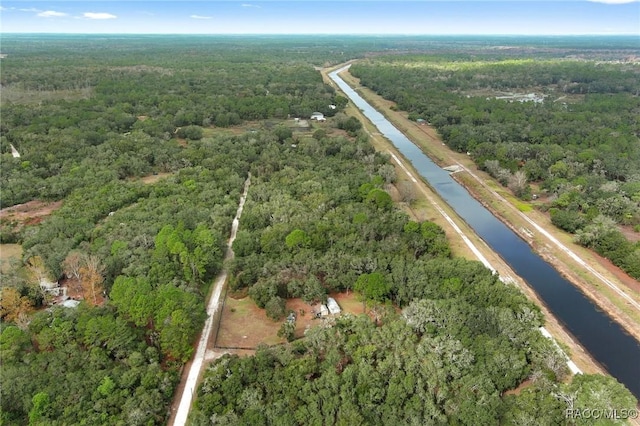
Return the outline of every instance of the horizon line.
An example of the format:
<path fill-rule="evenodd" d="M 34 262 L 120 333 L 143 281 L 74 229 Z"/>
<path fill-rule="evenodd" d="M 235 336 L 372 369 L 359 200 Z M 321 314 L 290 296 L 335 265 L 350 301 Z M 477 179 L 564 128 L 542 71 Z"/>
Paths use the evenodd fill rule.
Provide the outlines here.
<path fill-rule="evenodd" d="M 640 49 L 640 33 L 575 33 L 559 34 L 547 33 L 549 34 L 537 33 L 328 33 L 321 32 L 305 33 L 169 33 L 152 32 L 146 33 L 116 32 L 97 33 L 91 32 L 4 32 L 0 31 L 0 37 L 7 35 L 95 35 L 106 36 L 113 35 L 117 36 L 128 35 L 134 36 L 149 35 L 201 36 L 299 36 L 398 36 L 406 37 L 415 36 L 462 36 L 466 37 L 485 36 L 505 36 L 550 37 L 569 37 L 592 36 L 600 36 L 604 37 L 613 36 L 617 36 L 638 37 Z"/>

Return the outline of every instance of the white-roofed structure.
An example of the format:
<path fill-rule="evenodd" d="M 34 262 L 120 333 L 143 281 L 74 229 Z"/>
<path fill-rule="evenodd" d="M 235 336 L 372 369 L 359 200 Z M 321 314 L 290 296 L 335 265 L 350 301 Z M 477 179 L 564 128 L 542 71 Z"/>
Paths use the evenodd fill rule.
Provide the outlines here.
<path fill-rule="evenodd" d="M 338 314 L 342 311 L 338 304 L 334 298 L 328 297 L 327 301 L 327 305 L 328 309 L 331 314 Z"/>

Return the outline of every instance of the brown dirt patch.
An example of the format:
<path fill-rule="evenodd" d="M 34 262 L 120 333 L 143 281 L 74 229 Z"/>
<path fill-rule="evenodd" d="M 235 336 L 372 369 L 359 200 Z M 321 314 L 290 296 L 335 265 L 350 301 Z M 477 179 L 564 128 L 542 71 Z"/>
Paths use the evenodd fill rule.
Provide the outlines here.
<path fill-rule="evenodd" d="M 625 225 L 627 226 L 620 226 L 619 229 L 626 238 L 630 241 L 636 243 L 634 242 L 640 241 L 640 232 L 636 232 L 633 228 L 633 226 Z"/>
<path fill-rule="evenodd" d="M 527 379 L 524 381 L 514 389 L 512 389 L 508 390 L 503 393 L 504 396 L 509 395 L 518 395 L 525 389 L 533 384 L 533 382 L 531 379 Z"/>
<path fill-rule="evenodd" d="M 35 200 L 26 203 L 17 205 L 0 210 L 0 221 L 5 222 L 15 222 L 15 226 L 14 230 L 17 230 L 23 226 L 28 225 L 35 225 L 39 223 L 53 212 L 62 206 L 62 201 L 52 202 L 49 203 L 41 201 Z"/>
<path fill-rule="evenodd" d="M 50 215 L 55 210 L 59 209 L 62 205 L 62 201 L 52 202 L 49 203 L 41 201 L 36 200 L 17 205 L 0 210 L 0 219 L 5 219 L 23 221 L 27 219 L 46 216 Z"/>
<path fill-rule="evenodd" d="M 167 173 L 159 173 L 145 176 L 140 179 L 143 183 L 148 184 L 152 184 L 157 182 L 162 179 L 173 175 L 173 173 L 165 172 Z"/>
<path fill-rule="evenodd" d="M 627 287 L 635 292 L 635 293 L 640 294 L 640 282 L 634 279 L 628 275 L 618 267 L 609 260 L 605 258 L 594 252 L 593 255 L 598 261 L 609 273 L 613 275 L 622 283 Z"/>
<path fill-rule="evenodd" d="M 284 339 L 278 338 L 277 334 L 282 322 L 276 322 L 267 317 L 265 310 L 261 309 L 248 297 L 240 299 L 227 298 L 225 301 L 219 328 L 217 339 L 215 346 L 221 348 L 255 348 L 261 343 L 270 344 L 270 345 L 284 342 Z"/>
<path fill-rule="evenodd" d="M 248 349 L 255 349 L 260 344 L 274 345 L 284 343 L 285 339 L 278 337 L 277 334 L 284 320 L 274 321 L 267 317 L 265 310 L 261 309 L 248 297 L 237 299 L 228 296 L 225 301 L 220 323 L 220 327 L 215 345 L 217 349 L 235 348 Z M 296 312 L 296 322 L 295 337 L 302 337 L 307 329 L 316 325 L 320 325 L 321 321 L 314 316 L 313 307 L 300 298 L 286 300 L 286 310 Z M 336 293 L 329 295 L 336 300 L 344 312 L 355 314 L 363 313 L 362 303 L 358 299 L 356 294 L 351 293 Z"/>

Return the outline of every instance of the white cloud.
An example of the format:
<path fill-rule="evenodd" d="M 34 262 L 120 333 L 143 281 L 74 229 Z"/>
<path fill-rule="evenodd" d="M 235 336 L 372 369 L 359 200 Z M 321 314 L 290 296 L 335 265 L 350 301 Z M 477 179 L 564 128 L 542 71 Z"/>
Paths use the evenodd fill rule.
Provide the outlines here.
<path fill-rule="evenodd" d="M 625 4 L 632 3 L 640 1 L 640 0 L 588 0 L 588 1 L 597 3 L 612 4 Z"/>
<path fill-rule="evenodd" d="M 81 15 L 85 18 L 90 19 L 100 20 L 113 19 L 117 18 L 117 16 L 109 13 L 102 13 L 86 12 Z"/>
<path fill-rule="evenodd" d="M 190 18 L 195 19 L 204 19 L 202 20 L 212 19 L 212 17 L 210 16 L 194 15 L 190 15 Z"/>
<path fill-rule="evenodd" d="M 244 4 L 240 5 L 244 8 L 262 8 L 258 5 L 256 5 L 244 3 Z"/>
<path fill-rule="evenodd" d="M 64 17 L 69 15 L 66 13 L 48 10 L 49 11 L 43 11 L 38 13 L 37 16 L 47 18 Z"/>
<path fill-rule="evenodd" d="M 34 8 L 20 8 L 19 11 L 26 12 L 42 12 L 41 10 Z"/>

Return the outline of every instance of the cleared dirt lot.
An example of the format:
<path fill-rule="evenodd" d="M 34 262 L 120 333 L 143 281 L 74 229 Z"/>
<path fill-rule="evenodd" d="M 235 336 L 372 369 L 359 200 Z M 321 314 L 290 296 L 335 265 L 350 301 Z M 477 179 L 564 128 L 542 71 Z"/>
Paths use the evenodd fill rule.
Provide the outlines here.
<path fill-rule="evenodd" d="M 62 203 L 61 201 L 48 203 L 46 202 L 34 200 L 26 203 L 17 205 L 0 210 L 0 220 L 8 222 L 14 222 L 19 227 L 26 225 L 34 225 L 40 223 L 44 218 L 48 216 L 54 211 L 61 207 Z"/>
<path fill-rule="evenodd" d="M 216 351 L 238 349 L 251 350 L 257 348 L 259 344 L 271 345 L 285 343 L 286 339 L 276 336 L 284 320 L 274 321 L 267 317 L 265 310 L 257 307 L 253 300 L 248 297 L 235 298 L 228 295 L 225 301 L 218 333 L 217 340 L 210 345 L 211 349 L 215 348 Z M 323 319 L 316 318 L 313 314 L 314 307 L 300 299 L 289 299 L 286 303 L 286 310 L 296 312 L 296 322 L 295 337 L 298 338 L 303 336 L 306 329 L 320 324 Z M 363 313 L 362 303 L 353 292 L 348 294 L 342 293 L 331 294 L 344 312 L 355 314 Z"/>

